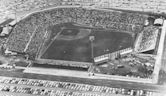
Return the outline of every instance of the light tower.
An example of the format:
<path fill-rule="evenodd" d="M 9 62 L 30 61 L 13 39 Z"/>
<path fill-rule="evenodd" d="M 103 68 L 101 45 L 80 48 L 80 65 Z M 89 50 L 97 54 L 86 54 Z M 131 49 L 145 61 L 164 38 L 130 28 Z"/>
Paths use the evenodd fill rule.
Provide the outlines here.
<path fill-rule="evenodd" d="M 90 43 L 91 47 L 91 54 L 92 62 L 94 62 L 94 43 L 93 45 L 95 38 L 94 36 L 89 36 Z"/>
<path fill-rule="evenodd" d="M 91 56 L 92 64 L 89 69 L 89 76 L 94 75 L 94 71 L 93 71 L 95 67 L 94 56 L 94 44 L 95 36 L 89 36 L 90 43 L 91 49 Z"/>

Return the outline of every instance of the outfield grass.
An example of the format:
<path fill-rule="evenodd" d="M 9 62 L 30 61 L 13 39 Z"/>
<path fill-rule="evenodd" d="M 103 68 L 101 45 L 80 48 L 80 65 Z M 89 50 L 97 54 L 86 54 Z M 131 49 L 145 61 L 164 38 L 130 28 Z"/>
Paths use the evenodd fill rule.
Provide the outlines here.
<path fill-rule="evenodd" d="M 88 62 L 92 62 L 91 55 L 91 43 L 89 39 L 90 36 L 94 36 L 93 46 L 94 50 L 94 57 L 95 57 L 110 53 L 123 49 L 127 48 L 132 46 L 134 41 L 132 36 L 130 34 L 121 32 L 118 32 L 110 30 L 100 30 L 89 28 L 82 27 L 74 25 L 73 25 L 70 23 L 66 24 L 62 24 L 53 26 L 55 27 L 50 27 L 51 33 L 50 38 L 45 45 L 47 46 L 52 42 L 50 46 L 45 52 L 43 56 L 40 57 L 45 59 L 64 60 L 69 61 Z M 53 41 L 52 41 L 55 36 L 57 36 L 55 40 Z M 61 32 L 58 36 L 57 35 L 58 32 Z"/>

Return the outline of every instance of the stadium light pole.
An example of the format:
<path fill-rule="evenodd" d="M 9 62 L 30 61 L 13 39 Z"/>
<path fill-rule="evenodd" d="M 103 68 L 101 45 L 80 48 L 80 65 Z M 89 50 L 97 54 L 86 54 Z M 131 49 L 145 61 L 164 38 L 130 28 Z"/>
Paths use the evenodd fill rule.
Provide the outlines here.
<path fill-rule="evenodd" d="M 15 10 L 15 18 L 17 24 L 17 15 L 16 14 L 17 14 Z"/>
<path fill-rule="evenodd" d="M 92 42 L 96 39 L 95 38 L 94 36 L 90 36 L 89 39 L 91 43 L 91 54 L 92 62 L 94 62 L 94 48 L 93 43 L 95 42 Z"/>
<path fill-rule="evenodd" d="M 14 18 L 17 24 L 17 12 L 15 8 L 13 14 L 14 14 Z"/>
<path fill-rule="evenodd" d="M 90 71 L 89 69 L 90 73 L 91 76 L 91 72 L 93 76 L 94 74 L 94 72 L 93 72 L 95 64 L 94 59 L 94 45 L 93 45 L 95 38 L 94 36 L 90 36 L 89 38 L 91 47 L 91 55 L 92 65 L 90 67 Z"/>

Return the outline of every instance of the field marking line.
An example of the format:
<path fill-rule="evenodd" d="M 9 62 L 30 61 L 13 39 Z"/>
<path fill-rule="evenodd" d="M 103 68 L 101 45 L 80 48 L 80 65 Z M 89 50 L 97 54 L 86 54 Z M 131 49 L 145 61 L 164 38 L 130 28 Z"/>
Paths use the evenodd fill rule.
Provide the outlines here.
<path fill-rule="evenodd" d="M 49 44 L 45 49 L 46 50 L 42 50 L 44 51 L 40 54 L 40 56 L 44 55 L 44 54 L 47 50 L 53 43 L 63 31 L 63 28 L 61 31 L 57 33 L 57 35 L 53 38 Z M 40 57 L 39 56 L 39 58 L 40 58 Z"/>

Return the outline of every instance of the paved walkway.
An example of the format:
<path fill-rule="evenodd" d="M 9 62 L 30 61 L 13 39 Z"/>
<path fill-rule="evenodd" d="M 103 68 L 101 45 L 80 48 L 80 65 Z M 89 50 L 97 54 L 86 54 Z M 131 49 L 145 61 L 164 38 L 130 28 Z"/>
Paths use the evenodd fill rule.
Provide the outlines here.
<path fill-rule="evenodd" d="M 32 67 L 30 68 L 26 68 L 24 71 L 24 73 L 28 73 L 41 74 L 46 74 L 51 75 L 62 76 L 73 77 L 82 78 L 97 79 L 105 79 L 114 80 L 127 81 L 131 82 L 146 83 L 152 83 L 151 79 L 145 79 L 133 78 L 129 77 L 115 76 L 111 76 L 107 75 L 97 74 L 94 76 L 89 76 L 88 72 L 84 71 L 67 70 L 63 69 L 56 69 L 48 68 L 50 69 L 42 68 L 38 68 Z"/>

